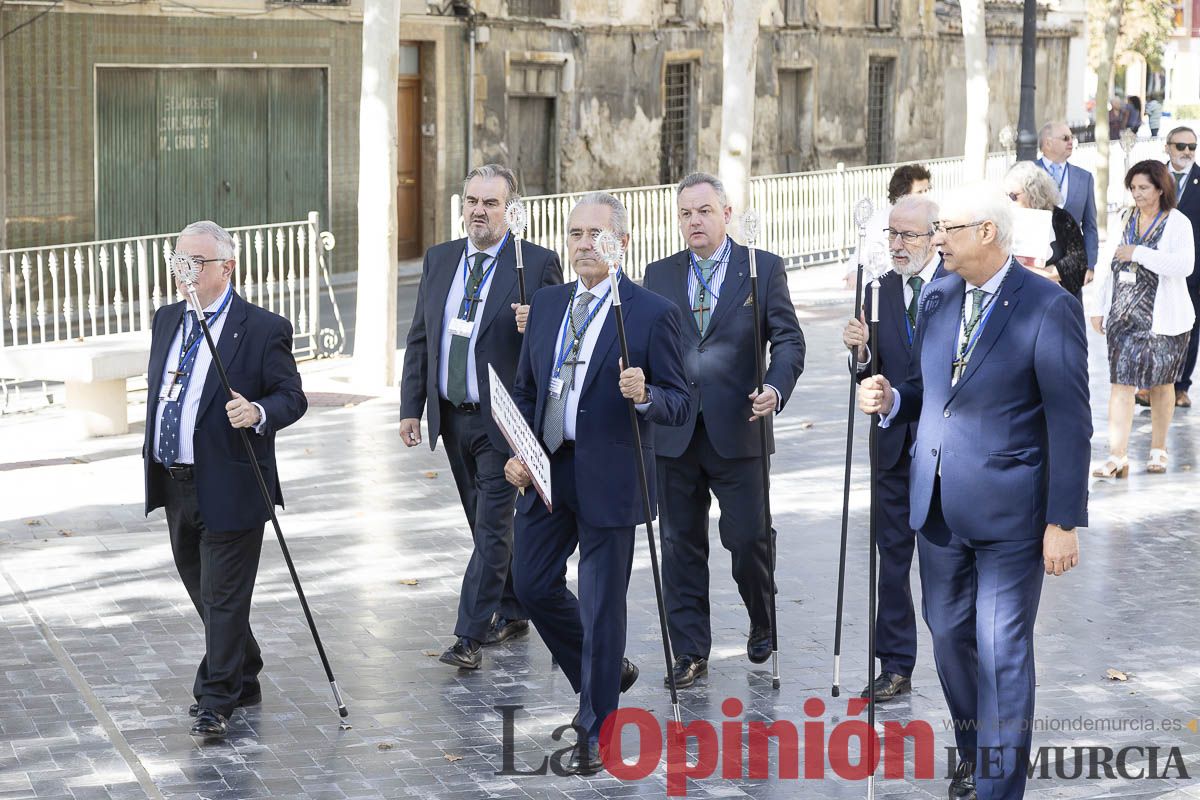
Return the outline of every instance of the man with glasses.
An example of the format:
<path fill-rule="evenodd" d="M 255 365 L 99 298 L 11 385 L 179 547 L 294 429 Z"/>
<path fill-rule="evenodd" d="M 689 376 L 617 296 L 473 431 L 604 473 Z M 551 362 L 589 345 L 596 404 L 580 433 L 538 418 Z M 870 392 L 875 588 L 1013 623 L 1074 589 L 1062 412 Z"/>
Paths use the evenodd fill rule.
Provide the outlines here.
<path fill-rule="evenodd" d="M 915 614 L 910 584 L 910 571 L 916 542 L 915 533 L 909 522 L 908 482 L 911 459 L 909 452 L 917 435 L 915 422 L 881 429 L 878 436 L 877 509 L 878 550 L 880 559 L 878 583 L 879 604 L 876 620 L 876 656 L 880 661 L 880 671 L 875 684 L 876 702 L 886 702 L 911 692 L 911 677 L 915 664 L 917 644 Z M 880 279 L 879 342 L 869 342 L 865 320 L 871 316 L 871 294 L 866 294 L 862 320 L 849 320 L 843 334 L 844 345 L 856 353 L 852 361 L 860 375 L 868 372 L 873 358 L 878 364 L 880 372 L 896 385 L 902 383 L 907 373 L 913 343 L 921 322 L 918 311 L 923 288 L 946 273 L 932 239 L 939 207 L 926 196 L 912 195 L 900 199 L 892 210 L 886 231 L 893 268 Z M 863 690 L 862 697 L 869 697 L 869 686 Z"/>
<path fill-rule="evenodd" d="M 159 309 L 154 316 L 148 374 L 149 389 L 143 453 L 147 512 L 164 506 L 176 568 L 205 627 L 205 653 L 194 679 L 191 735 L 204 740 L 225 738 L 234 709 L 263 702 L 259 674 L 263 667 L 262 653 L 248 623 L 265 523 L 270 517 L 237 429 L 249 428 L 255 456 L 276 504 L 283 505 L 274 451 L 275 433 L 298 420 L 308 407 L 292 352 L 293 329 L 286 319 L 245 301 L 233 289 L 230 278 L 236 264 L 234 241 L 228 232 L 211 221 L 188 225 L 177 238 L 174 255 L 189 257 L 199 273 L 195 282 L 198 300 L 235 396 L 228 401 L 194 312 L 182 300 Z"/>
<path fill-rule="evenodd" d="M 1191 222 L 1197 250 L 1197 261 L 1200 266 L 1200 167 L 1196 167 L 1197 136 L 1191 128 L 1181 126 L 1174 129 L 1167 134 L 1166 150 L 1169 158 L 1169 167 L 1176 186 L 1177 207 Z M 1187 287 L 1197 314 L 1197 321 L 1192 330 L 1182 375 L 1176 385 L 1176 407 L 1190 407 L 1191 403 L 1189 395 L 1192 374 L 1196 365 L 1200 331 L 1200 269 L 1194 269 L 1187 279 Z M 1147 390 L 1144 406 L 1150 404 Z"/>
<path fill-rule="evenodd" d="M 859 387 L 860 410 L 881 415 L 880 427 L 919 421 L 910 476 L 910 525 L 920 532 L 918 543 L 924 617 L 932 635 L 937 670 L 954 724 L 959 759 L 949 797 L 1015 800 L 1023 796 L 1030 750 L 1036 679 L 1032 638 L 1044 574 L 1061 575 L 1078 564 L 1077 526 L 1087 525 L 1087 481 L 1091 431 L 1085 330 L 1081 304 L 1061 288 L 1022 269 L 1011 256 L 1012 202 L 993 186 L 978 183 L 947 197 L 932 243 L 942 251 L 947 274 L 924 290 L 912 360 L 905 381 L 894 389 L 886 375 L 867 378 Z"/>
<path fill-rule="evenodd" d="M 1098 236 L 1094 178 L 1091 173 L 1068 162 L 1073 150 L 1074 138 L 1069 127 L 1063 122 L 1051 121 L 1042 126 L 1039 135 L 1039 145 L 1042 155 L 1038 162 L 1053 178 L 1061 194 L 1061 199 L 1058 205 L 1069 212 L 1082 229 L 1088 266 L 1084 284 L 1092 282 L 1098 255 Z"/>

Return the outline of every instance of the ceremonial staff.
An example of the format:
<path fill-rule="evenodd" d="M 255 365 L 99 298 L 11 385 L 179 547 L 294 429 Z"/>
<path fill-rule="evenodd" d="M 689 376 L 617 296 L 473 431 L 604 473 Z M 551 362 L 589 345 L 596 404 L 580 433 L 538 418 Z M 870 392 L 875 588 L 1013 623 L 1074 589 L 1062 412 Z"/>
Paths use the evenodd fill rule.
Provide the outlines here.
<path fill-rule="evenodd" d="M 772 686 L 777 690 L 781 684 L 779 664 L 775 577 L 776 569 L 775 545 L 772 535 L 772 520 L 770 502 L 770 480 L 769 449 L 766 419 L 759 419 L 762 477 L 764 496 L 764 535 L 769 558 L 771 606 Z M 749 253 L 750 283 L 750 302 L 754 321 L 757 392 L 761 395 L 764 391 L 763 334 L 758 302 L 758 282 L 755 245 L 758 235 L 760 220 L 758 212 L 750 208 L 743 214 L 741 227 Z"/>
<path fill-rule="evenodd" d="M 348 716 L 348 710 L 342 698 L 285 540 L 275 511 L 274 500 L 267 486 L 259 464 L 245 428 L 239 428 L 239 434 L 249 462 L 258 484 L 310 630 L 332 691 L 341 719 L 340 728 L 344 730 L 351 727 L 349 723 L 344 721 Z M 234 396 L 226 371 L 218 353 L 197 295 L 196 281 L 199 273 L 199 268 L 190 257 L 176 254 L 170 258 L 170 268 L 177 281 L 186 291 L 188 300 L 202 331 L 227 399 L 232 400 Z"/>
<path fill-rule="evenodd" d="M 653 514 L 650 503 L 647 473 L 643 455 L 641 435 L 634 400 L 627 398 L 638 475 L 644 510 L 652 572 L 661 632 L 667 676 L 674 716 L 677 723 L 682 723 L 673 666 L 673 658 L 669 636 L 653 524 Z M 613 310 L 615 314 L 618 337 L 623 368 L 630 368 L 631 364 L 618 283 L 618 268 L 623 256 L 622 246 L 616 235 L 610 231 L 603 231 L 594 239 L 596 251 L 608 266 Z"/>
<path fill-rule="evenodd" d="M 868 730 L 875 732 L 875 655 L 877 588 L 877 520 L 878 424 L 882 417 L 880 413 L 871 417 L 869 433 L 870 503 L 869 542 L 869 561 L 868 670 Z M 879 276 L 873 274 L 871 285 L 871 315 L 868 341 L 874 352 L 878 353 L 879 294 L 880 290 Z M 876 736 L 867 736 L 866 764 L 873 765 L 875 757 Z M 874 782 L 875 772 L 873 768 L 868 778 L 868 800 L 874 798 Z M 879 358 L 872 358 L 871 376 L 879 375 Z"/>
<path fill-rule="evenodd" d="M 527 223 L 527 214 L 524 204 L 519 198 L 515 198 L 506 207 L 505 219 L 509 230 L 514 240 L 516 267 L 519 295 L 519 305 L 527 305 L 522 245 L 522 239 Z"/>
<path fill-rule="evenodd" d="M 840 662 L 848 530 L 849 501 L 854 427 L 858 363 L 856 350 L 852 350 L 850 358 L 851 369 L 847 428 L 839 570 L 836 609 L 832 696 L 838 697 L 840 693 Z M 854 309 L 854 319 L 858 320 L 862 311 L 862 296 L 866 226 L 873 213 L 873 208 L 869 199 L 863 198 L 854 207 L 854 220 L 858 228 L 857 264 Z"/>

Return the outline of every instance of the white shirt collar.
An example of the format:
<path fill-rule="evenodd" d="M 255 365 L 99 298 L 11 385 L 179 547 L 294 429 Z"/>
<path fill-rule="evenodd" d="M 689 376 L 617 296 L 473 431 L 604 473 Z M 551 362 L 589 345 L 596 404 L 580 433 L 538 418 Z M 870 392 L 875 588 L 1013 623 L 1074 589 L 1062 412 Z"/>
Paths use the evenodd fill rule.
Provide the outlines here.
<path fill-rule="evenodd" d="M 578 298 L 582 293 L 587 292 L 593 295 L 592 303 L 594 303 L 600 298 L 605 296 L 611 284 L 611 280 L 607 277 L 590 289 L 583 283 L 582 278 L 578 278 L 575 290 L 575 297 Z M 622 273 L 618 271 L 618 286 Z"/>
<path fill-rule="evenodd" d="M 492 258 L 496 257 L 502 245 L 506 242 L 507 234 L 493 245 L 481 251 L 475 247 L 469 238 L 467 241 L 466 255 L 468 258 L 479 252 L 483 252 Z"/>
<path fill-rule="evenodd" d="M 935 250 L 931 259 L 922 269 L 918 274 L 926 285 L 934 279 L 933 278 L 940 260 L 940 254 Z"/>
<path fill-rule="evenodd" d="M 211 314 L 220 309 L 228 293 L 232 291 L 232 284 L 230 283 L 224 291 L 210 304 L 206 307 L 204 309 L 206 316 Z"/>

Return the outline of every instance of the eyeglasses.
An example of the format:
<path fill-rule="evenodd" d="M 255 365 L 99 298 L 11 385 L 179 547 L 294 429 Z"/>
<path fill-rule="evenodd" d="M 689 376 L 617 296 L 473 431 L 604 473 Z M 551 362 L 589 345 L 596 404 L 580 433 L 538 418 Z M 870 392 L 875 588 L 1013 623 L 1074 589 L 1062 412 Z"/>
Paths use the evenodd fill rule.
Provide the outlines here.
<path fill-rule="evenodd" d="M 1175 148 L 1179 152 L 1189 151 L 1196 152 L 1198 145 L 1197 143 L 1183 143 L 1173 142 L 1169 144 Z"/>
<path fill-rule="evenodd" d="M 887 239 L 889 243 L 898 236 L 905 244 L 913 244 L 917 242 L 922 238 L 933 236 L 933 231 L 921 233 L 910 231 L 899 231 L 889 227 L 884 229 Z"/>
<path fill-rule="evenodd" d="M 1051 137 L 1057 140 L 1067 143 L 1071 142 L 1075 138 L 1073 134 L 1069 134 L 1059 137 Z"/>
<path fill-rule="evenodd" d="M 963 224 L 946 226 L 942 221 L 935 222 L 933 228 L 935 233 L 946 234 L 965 228 L 978 226 L 986 223 L 987 219 L 975 222 Z"/>
<path fill-rule="evenodd" d="M 223 262 L 229 259 L 217 258 L 203 258 L 193 255 L 175 254 L 175 258 L 187 259 L 194 268 L 198 270 L 202 270 L 205 264 L 213 262 Z"/>

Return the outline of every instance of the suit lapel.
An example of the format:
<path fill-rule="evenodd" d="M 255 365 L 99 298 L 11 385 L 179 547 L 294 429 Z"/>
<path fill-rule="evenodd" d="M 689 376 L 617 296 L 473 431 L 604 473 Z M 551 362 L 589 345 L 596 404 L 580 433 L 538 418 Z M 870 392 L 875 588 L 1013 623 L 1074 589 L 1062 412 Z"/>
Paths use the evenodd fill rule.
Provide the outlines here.
<path fill-rule="evenodd" d="M 683 327 L 685 339 L 699 341 L 700 334 L 695 322 L 695 316 L 691 309 L 691 303 L 689 293 L 689 287 L 691 267 L 691 250 L 684 250 L 665 266 L 668 271 L 668 293 L 667 298 L 678 306 L 686 322 Z"/>
<path fill-rule="evenodd" d="M 616 329 L 616 308 L 610 308 L 591 354 L 580 395 L 582 397 L 588 390 L 600 372 L 599 365 L 607 358 L 609 353 L 616 345 L 618 339 Z M 627 277 L 622 277 L 618 286 L 624 311 L 629 309 L 624 304 L 629 303 L 633 293 L 632 285 Z"/>
<path fill-rule="evenodd" d="M 560 297 L 554 304 L 552 311 L 557 311 L 540 318 L 544 319 L 543 325 L 549 329 L 543 332 L 527 330 L 531 352 L 532 366 L 535 376 L 535 384 L 538 390 L 535 408 L 534 431 L 540 437 L 542 432 L 545 407 L 551 377 L 559 345 L 559 334 L 571 295 L 569 283 L 561 287 L 553 287 L 553 291 L 559 293 Z"/>
<path fill-rule="evenodd" d="M 881 317 L 887 309 L 887 315 L 894 319 L 895 335 L 898 339 L 907 349 L 911 349 L 907 319 L 907 309 L 904 303 L 904 285 L 902 277 L 898 273 L 890 272 L 881 278 L 881 288 L 880 293 L 881 301 Z"/>
<path fill-rule="evenodd" d="M 921 323 L 924 327 L 922 351 L 921 356 L 923 377 L 928 388 L 932 380 L 943 386 L 949 387 L 957 340 L 958 329 L 964 298 L 964 281 L 955 275 L 949 285 L 938 289 L 935 296 L 927 293 L 923 300 L 923 315 Z"/>
<path fill-rule="evenodd" d="M 440 361 L 443 319 L 446 301 L 455 284 L 455 277 L 459 274 L 466 248 L 466 239 L 460 240 L 461 248 L 453 248 L 457 256 L 453 262 L 434 265 L 429 277 L 430 284 L 425 303 L 426 327 L 428 331 L 427 346 L 435 364 Z M 461 297 L 461 284 L 458 290 Z"/>
<path fill-rule="evenodd" d="M 731 309 L 742 306 L 748 296 L 749 270 L 748 248 L 731 242 L 731 251 L 723 282 L 719 291 L 717 304 L 702 339 L 707 338 L 726 316 L 732 313 Z"/>
<path fill-rule="evenodd" d="M 985 325 L 963 374 L 950 393 L 951 398 L 968 382 L 1001 336 L 1019 301 L 1018 294 L 1025 280 L 1025 270 L 1014 261 L 1010 261 L 1009 271 L 997 296 L 993 302 Z"/>
<path fill-rule="evenodd" d="M 488 290 L 488 296 L 479 319 L 480 333 L 476 340 L 477 347 L 484 331 L 496 317 L 500 310 L 518 299 L 510 296 L 517 284 L 516 275 L 515 246 L 511 236 L 508 241 L 497 255 L 497 261 L 494 273 L 490 279 L 491 284 Z"/>
<path fill-rule="evenodd" d="M 1195 205 L 1200 204 L 1200 166 L 1194 164 L 1185 177 L 1184 190 L 1182 195 L 1179 199 L 1179 206 L 1182 208 L 1185 204 L 1190 207 Z"/>
<path fill-rule="evenodd" d="M 244 338 L 245 322 L 247 314 L 247 303 L 234 292 L 230 304 L 216 349 L 222 364 L 228 373 Z M 196 420 L 202 418 L 208 406 L 219 393 L 224 391 L 215 361 L 210 365 L 197 411 Z M 207 347 L 207 343 L 201 342 L 200 347 Z"/>

